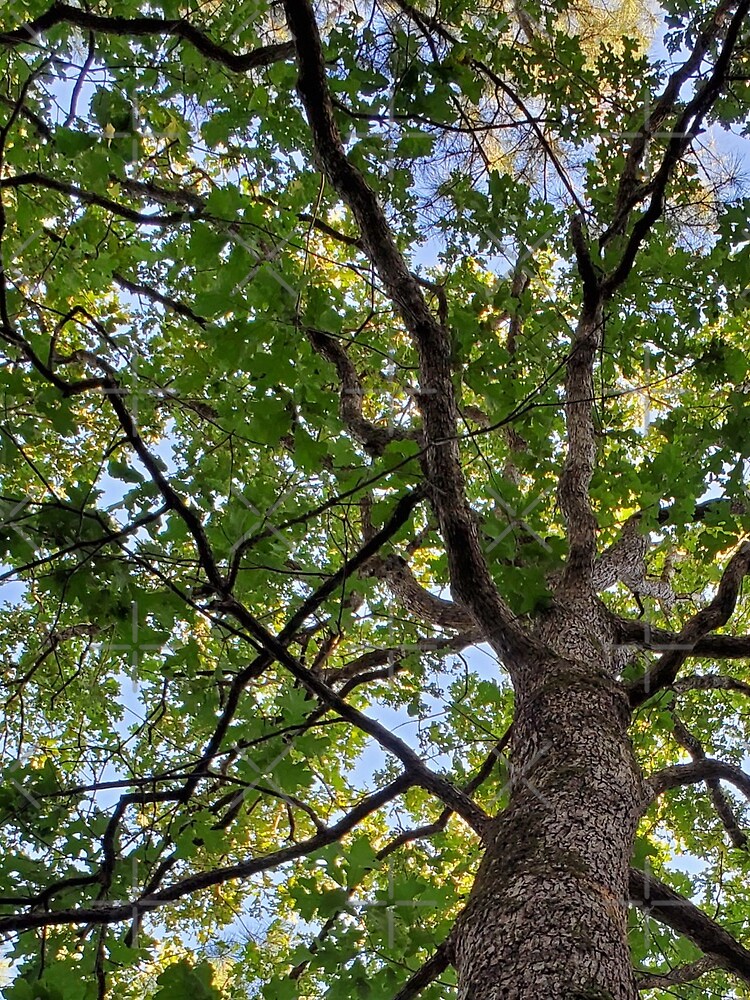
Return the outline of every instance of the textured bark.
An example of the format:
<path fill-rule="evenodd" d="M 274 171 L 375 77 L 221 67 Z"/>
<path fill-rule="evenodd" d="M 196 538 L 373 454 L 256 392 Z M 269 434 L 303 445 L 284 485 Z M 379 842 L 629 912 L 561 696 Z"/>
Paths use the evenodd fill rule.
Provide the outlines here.
<path fill-rule="evenodd" d="M 558 654 L 543 662 L 529 663 L 517 690 L 517 708 L 513 729 L 511 801 L 498 818 L 470 898 L 454 936 L 461 1000 L 526 1000 L 535 996 L 563 1000 L 632 1000 L 637 994 L 626 937 L 628 869 L 637 819 L 643 803 L 641 781 L 627 735 L 630 710 L 622 688 L 613 677 L 607 658 L 579 660 Z M 564 636 L 568 613 L 562 610 L 552 614 L 544 631 L 559 630 L 561 648 L 578 645 L 583 654 L 590 653 L 591 632 Z"/>
<path fill-rule="evenodd" d="M 358 224 L 361 245 L 412 342 L 419 360 L 424 479 L 447 556 L 454 605 L 424 593 L 399 561 L 382 559 L 378 570 L 415 613 L 444 624 L 447 616 L 459 614 L 450 625 L 464 632 L 476 628 L 506 666 L 515 692 L 510 800 L 491 824 L 474 823 L 487 847 L 468 902 L 450 938 L 461 1000 L 634 1000 L 638 993 L 627 941 L 629 869 L 637 821 L 649 800 L 627 736 L 631 710 L 659 688 L 675 683 L 678 670 L 697 643 L 729 618 L 750 561 L 750 546 L 744 545 L 730 561 L 713 602 L 691 618 L 678 635 L 678 648 L 665 653 L 651 671 L 627 690 L 616 678 L 622 649 L 621 627 L 596 597 L 596 586 L 621 569 L 613 552 L 597 565 L 597 522 L 589 491 L 596 459 L 594 364 L 602 343 L 604 305 L 631 271 L 636 252 L 663 209 L 664 190 L 684 146 L 670 141 L 646 210 L 635 224 L 620 264 L 605 279 L 593 261 L 581 217 L 574 218 L 571 231 L 582 287 L 582 309 L 565 367 L 566 458 L 557 485 L 570 550 L 550 608 L 530 628 L 516 618 L 498 591 L 486 561 L 475 514 L 467 500 L 458 435 L 459 418 L 450 337 L 443 313 L 434 316 L 390 229 L 384 210 L 364 174 L 347 158 L 335 118 L 320 35 L 310 0 L 284 0 L 288 26 L 294 39 L 299 70 L 298 91 L 310 125 L 317 163 Z M 690 104 L 698 124 L 726 70 L 723 52 L 715 71 Z M 438 974 L 448 955 L 440 954 L 405 986 L 407 997 Z M 628 579 L 642 589 L 645 573 L 639 538 Z M 424 31 L 435 23 L 401 0 L 398 4 Z M 348 378 L 358 405 L 358 386 L 340 357 L 337 368 L 343 385 Z M 636 205 L 621 197 L 624 226 Z M 739 25 L 735 17 L 728 32 L 736 40 Z M 360 410 L 354 405 L 349 417 L 358 422 Z"/>

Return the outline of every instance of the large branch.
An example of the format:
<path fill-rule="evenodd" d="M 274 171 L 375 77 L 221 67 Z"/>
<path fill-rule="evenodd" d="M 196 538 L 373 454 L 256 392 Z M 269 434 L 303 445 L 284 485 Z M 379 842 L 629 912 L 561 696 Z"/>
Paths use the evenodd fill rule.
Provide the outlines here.
<path fill-rule="evenodd" d="M 664 602 L 668 608 L 674 604 L 674 595 L 669 578 L 653 578 L 648 575 L 646 561 L 649 542 L 649 536 L 641 530 L 642 516 L 638 514 L 632 516 L 625 522 L 617 539 L 596 560 L 593 571 L 593 587 L 598 592 L 602 592 L 620 581 L 628 587 L 638 600 L 642 597 L 650 597 Z"/>
<path fill-rule="evenodd" d="M 262 46 L 245 53 L 236 53 L 218 44 L 203 32 L 185 19 L 166 19 L 155 17 L 138 17 L 132 18 L 94 14 L 89 11 L 63 3 L 56 2 L 44 13 L 35 19 L 15 29 L 0 34 L 0 45 L 13 46 L 27 44 L 57 25 L 66 23 L 90 31 L 129 37 L 176 37 L 188 42 L 205 57 L 221 64 L 233 72 L 242 73 L 288 58 L 293 54 L 294 48 L 291 42 L 278 43 Z"/>
<path fill-rule="evenodd" d="M 412 275 L 398 247 L 378 199 L 360 171 L 350 163 L 345 154 L 326 77 L 322 42 L 309 0 L 285 0 L 286 17 L 295 41 L 299 67 L 298 89 L 311 127 L 316 156 L 329 182 L 350 209 L 360 229 L 364 250 L 376 269 L 388 295 L 398 311 L 418 351 L 420 363 L 420 403 L 425 429 L 427 474 L 448 557 L 452 587 L 456 600 L 468 607 L 498 653 L 513 671 L 513 662 L 530 655 L 532 642 L 515 623 L 512 613 L 498 593 L 484 557 L 475 518 L 466 498 L 457 437 L 458 411 L 452 379 L 452 348 L 449 333 L 428 308 L 418 281 Z"/>
<path fill-rule="evenodd" d="M 717 966 L 738 976 L 750 984 L 750 952 L 728 932 L 687 899 L 648 873 L 630 868 L 629 889 L 631 900 L 656 919 L 689 939 L 706 955 L 714 959 Z"/>
<path fill-rule="evenodd" d="M 653 667 L 628 687 L 631 705 L 635 707 L 641 704 L 657 691 L 672 684 L 676 679 L 679 669 L 694 650 L 698 642 L 710 632 L 726 624 L 734 611 L 742 582 L 750 567 L 750 542 L 743 542 L 730 560 L 721 578 L 716 595 L 709 605 L 690 618 L 678 634 L 674 646 L 665 651 Z"/>
<path fill-rule="evenodd" d="M 369 568 L 374 576 L 384 579 L 405 609 L 420 619 L 442 628 L 460 631 L 474 643 L 481 642 L 484 637 L 482 629 L 477 627 L 474 616 L 461 604 L 435 595 L 419 583 L 406 560 L 398 554 L 393 553 L 385 557 L 377 556 L 371 562 Z"/>
<path fill-rule="evenodd" d="M 597 303 L 592 314 L 587 308 L 578 324 L 566 367 L 565 390 L 565 409 L 567 444 L 566 456 L 558 486 L 558 499 L 565 520 L 569 551 L 562 582 L 564 587 L 587 588 L 591 586 L 595 562 L 597 522 L 591 504 L 589 492 L 596 456 L 596 443 L 593 404 L 595 398 L 593 369 L 602 334 L 602 315 Z"/>
<path fill-rule="evenodd" d="M 695 760 L 691 763 L 674 765 L 658 771 L 648 779 L 646 784 L 655 798 L 666 791 L 681 786 L 714 780 L 724 780 L 734 785 L 750 800 L 750 777 L 739 766 L 707 757 Z"/>
<path fill-rule="evenodd" d="M 677 680 L 673 685 L 673 689 L 676 693 L 680 694 L 690 690 L 727 690 L 750 696 L 750 684 L 729 676 L 717 674 L 707 674 L 705 675 L 688 675 Z M 750 644 L 748 637 L 738 637 L 736 642 Z M 746 651 L 743 656 L 747 658 L 750 654 Z"/>

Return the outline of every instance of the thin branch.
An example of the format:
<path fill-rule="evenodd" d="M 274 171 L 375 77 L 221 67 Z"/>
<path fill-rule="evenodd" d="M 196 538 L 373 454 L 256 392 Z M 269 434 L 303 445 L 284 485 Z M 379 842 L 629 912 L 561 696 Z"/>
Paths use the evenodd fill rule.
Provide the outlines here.
<path fill-rule="evenodd" d="M 219 604 L 221 609 L 236 619 L 258 643 L 282 665 L 308 690 L 325 705 L 351 724 L 369 735 L 385 750 L 401 761 L 412 781 L 440 799 L 462 817 L 480 837 L 485 837 L 489 827 L 489 816 L 463 792 L 442 776 L 430 770 L 413 750 L 386 727 L 349 704 L 314 673 L 304 667 L 288 650 L 282 641 L 267 630 L 248 609 L 231 595 L 227 595 Z"/>
<path fill-rule="evenodd" d="M 447 655 L 453 652 L 460 652 L 477 641 L 475 633 L 459 633 L 458 635 L 445 638 L 439 637 L 421 639 L 405 645 L 372 649 L 356 657 L 341 667 L 325 670 L 322 675 L 328 684 L 335 684 L 353 679 L 378 667 L 387 666 L 394 670 L 400 660 L 416 653 Z"/>
<path fill-rule="evenodd" d="M 338 822 L 306 840 L 263 856 L 231 866 L 214 869 L 189 876 L 161 890 L 125 903 L 117 902 L 50 912 L 35 912 L 0 917 L 0 933 L 67 924 L 107 924 L 131 921 L 162 906 L 206 888 L 271 870 L 340 840 L 370 814 L 388 803 L 414 784 L 409 776 L 403 774 L 382 789 L 366 797 Z"/>
<path fill-rule="evenodd" d="M 163 228 L 188 223 L 198 217 L 186 211 L 151 215 L 139 212 L 127 206 L 101 195 L 85 190 L 74 184 L 49 177 L 37 171 L 31 171 L 0 179 L 0 189 L 18 189 L 28 186 L 44 187 L 77 199 L 84 204 L 98 206 L 122 218 L 140 225 L 147 225 Z"/>
<path fill-rule="evenodd" d="M 542 130 L 538 120 L 529 110 L 524 102 L 515 90 L 485 62 L 476 58 L 467 59 L 472 68 L 478 71 L 509 99 L 523 115 L 525 121 L 531 128 L 545 153 L 549 158 L 578 212 L 585 215 L 585 209 L 553 147 Z M 434 31 L 439 37 L 455 46 L 464 47 L 456 36 L 449 31 L 437 19 L 426 16 L 405 0 L 396 0 L 398 7 L 424 31 L 428 28 Z"/>
<path fill-rule="evenodd" d="M 627 278 L 631 271 L 640 248 L 664 210 L 667 188 L 675 167 L 700 131 L 704 119 L 721 94 L 729 72 L 732 56 L 737 46 L 741 29 L 745 23 L 750 9 L 750 0 L 741 0 L 727 30 L 724 44 L 717 58 L 713 71 L 703 85 L 698 88 L 676 122 L 661 163 L 653 178 L 645 187 L 643 194 L 650 194 L 650 203 L 634 224 L 619 262 L 602 285 L 605 297 L 611 297 Z"/>
<path fill-rule="evenodd" d="M 646 152 L 648 144 L 656 132 L 664 127 L 669 117 L 673 114 L 682 88 L 700 67 L 710 46 L 719 34 L 729 12 L 737 0 L 723 0 L 712 14 L 708 22 L 699 34 L 688 59 L 671 74 L 661 96 L 647 116 L 643 126 L 633 140 L 628 151 L 619 183 L 613 221 L 599 239 L 600 247 L 604 248 L 615 236 L 623 232 L 633 208 L 649 193 L 647 186 L 639 182 L 638 174 Z"/>
<path fill-rule="evenodd" d="M 395 836 L 376 852 L 376 858 L 380 863 L 405 845 L 418 840 L 431 837 L 445 830 L 447 824 L 453 813 L 452 808 L 445 808 L 434 822 L 403 831 Z M 488 756 L 476 773 L 463 787 L 464 794 L 471 795 L 484 783 L 492 772 L 511 739 L 512 724 L 493 747 Z M 307 949 L 314 954 L 328 937 L 342 911 L 340 910 L 330 916 Z M 296 965 L 290 972 L 289 977 L 293 980 L 299 979 L 309 965 L 309 959 L 305 959 Z M 354 893 L 357 883 L 347 887 L 349 898 Z M 448 947 L 446 942 L 440 947 Z"/>
<path fill-rule="evenodd" d="M 679 966 L 666 973 L 639 971 L 636 976 L 637 987 L 639 991 L 657 989 L 665 990 L 673 986 L 684 985 L 692 982 L 717 968 L 717 962 L 711 957 L 704 957 L 692 962 Z"/>
<path fill-rule="evenodd" d="M 177 314 L 187 318 L 204 328 L 208 325 L 208 321 L 194 312 L 190 307 L 172 297 L 165 295 L 149 285 L 133 281 L 118 272 L 113 272 L 112 277 L 117 284 L 132 294 L 144 297 L 151 301 L 167 307 Z"/>
<path fill-rule="evenodd" d="M 748 842 L 748 838 L 741 826 L 731 802 L 721 786 L 720 778 L 714 777 L 708 777 L 705 782 L 715 810 L 727 833 L 734 847 L 741 849 L 746 849 Z M 680 718 L 673 711 L 674 733 L 675 739 L 682 747 L 688 750 L 694 762 L 705 761 L 707 757 L 702 744 L 687 728 Z"/>

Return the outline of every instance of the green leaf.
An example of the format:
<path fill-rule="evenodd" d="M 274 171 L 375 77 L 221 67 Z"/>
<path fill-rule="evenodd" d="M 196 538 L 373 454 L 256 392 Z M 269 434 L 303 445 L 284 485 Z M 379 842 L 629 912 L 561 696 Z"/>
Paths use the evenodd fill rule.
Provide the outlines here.
<path fill-rule="evenodd" d="M 221 994 L 217 988 L 213 986 L 213 968 L 209 962 L 202 962 L 197 965 L 193 966 L 186 961 L 182 961 L 169 965 L 157 978 L 157 984 L 160 988 L 154 995 L 154 1000 L 220 1000 Z"/>

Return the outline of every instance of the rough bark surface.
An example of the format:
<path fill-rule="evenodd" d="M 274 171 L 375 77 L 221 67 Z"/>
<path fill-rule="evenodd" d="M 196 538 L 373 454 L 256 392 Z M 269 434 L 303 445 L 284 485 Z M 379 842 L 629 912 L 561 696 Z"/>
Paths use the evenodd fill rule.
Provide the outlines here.
<path fill-rule="evenodd" d="M 632 1000 L 637 994 L 626 938 L 628 870 L 635 828 L 644 798 L 641 782 L 627 734 L 630 711 L 622 687 L 614 678 L 605 655 L 598 662 L 587 657 L 590 635 L 564 635 L 569 617 L 563 610 L 550 616 L 547 627 L 558 630 L 562 645 L 581 649 L 581 660 L 559 655 L 528 664 L 517 690 L 517 708 L 513 730 L 510 802 L 496 820 L 492 837 L 455 938 L 461 1000 L 520 1000 L 536 996 L 574 1000 Z"/>
<path fill-rule="evenodd" d="M 94 388 L 101 392 L 168 509 L 180 517 L 193 540 L 215 612 L 235 622 L 257 651 L 254 661 L 233 680 L 215 731 L 186 783 L 177 793 L 157 791 L 123 796 L 109 827 L 111 843 L 126 806 L 162 801 L 186 803 L 219 751 L 246 685 L 275 661 L 317 702 L 316 719 L 329 712 L 371 738 L 402 765 L 404 773 L 303 842 L 234 865 L 189 876 L 163 888 L 154 880 L 136 901 L 50 911 L 48 896 L 24 902 L 30 912 L 0 919 L 0 932 L 72 923 L 100 925 L 130 920 L 195 891 L 274 869 L 343 839 L 366 817 L 417 785 L 446 807 L 434 824 L 400 835 L 378 854 L 378 861 L 417 836 L 440 831 L 454 812 L 474 831 L 485 850 L 471 893 L 452 933 L 395 998 L 408 1000 L 453 962 L 457 970 L 459 1000 L 633 1000 L 645 983 L 658 985 L 667 976 L 635 976 L 626 935 L 631 895 L 706 954 L 669 977 L 670 984 L 688 982 L 717 967 L 750 981 L 750 952 L 699 908 L 630 866 L 637 823 L 652 799 L 676 787 L 704 782 L 733 845 L 744 848 L 748 840 L 720 783 L 726 780 L 750 799 L 750 778 L 739 767 L 710 758 L 677 717 L 674 733 L 693 761 L 665 768 L 644 781 L 628 735 L 632 712 L 663 688 L 750 693 L 747 683 L 722 674 L 677 676 L 693 654 L 740 658 L 750 656 L 750 638 L 714 634 L 730 620 L 750 565 L 750 542 L 744 541 L 729 559 L 712 599 L 673 632 L 613 616 L 598 595 L 621 582 L 635 595 L 674 605 L 669 566 L 658 580 L 648 575 L 644 511 L 633 513 L 609 548 L 598 551 L 599 520 L 590 489 L 598 455 L 594 408 L 597 360 L 604 348 L 607 309 L 634 267 L 638 253 L 662 214 L 671 177 L 730 78 L 730 62 L 750 10 L 750 0 L 723 0 L 697 35 L 689 58 L 669 77 L 662 95 L 625 153 L 610 219 L 597 219 L 598 245 L 584 232 L 583 211 L 572 218 L 570 236 L 580 277 L 577 321 L 565 327 L 564 393 L 565 437 L 557 494 L 569 549 L 564 568 L 548 580 L 553 595 L 546 609 L 517 616 L 505 600 L 487 561 L 479 514 L 468 500 L 460 429 L 467 414 L 456 390 L 456 360 L 443 287 L 413 273 L 373 187 L 345 151 L 329 86 L 329 66 L 311 0 L 283 0 L 291 39 L 237 55 L 183 19 L 105 17 L 60 2 L 22 28 L 0 34 L 0 44 L 16 47 L 60 24 L 132 38 L 166 37 L 181 41 L 232 73 L 244 73 L 294 56 L 317 167 L 350 213 L 359 235 L 348 237 L 312 215 L 298 218 L 365 254 L 419 363 L 419 426 L 387 429 L 368 419 L 355 353 L 325 329 L 301 328 L 313 350 L 331 367 L 339 386 L 341 421 L 370 456 L 381 456 L 391 441 L 413 440 L 418 446 L 423 482 L 400 501 L 384 527 L 373 529 L 367 499 L 360 504 L 364 545 L 306 599 L 276 636 L 237 598 L 233 589 L 243 553 L 257 538 L 239 544 L 227 576 L 221 571 L 199 513 L 183 500 L 146 444 L 112 365 L 83 350 L 56 362 L 98 365 L 97 378 L 71 384 L 42 362 L 5 316 L 6 338 L 63 397 Z M 345 699 L 362 680 L 393 673 L 407 648 L 371 649 L 342 667 L 328 670 L 326 645 L 311 669 L 291 651 L 304 626 L 334 592 L 359 573 L 383 580 L 407 613 L 452 634 L 408 647 L 417 653 L 487 642 L 507 670 L 516 696 L 513 724 L 492 753 L 500 754 L 509 735 L 511 768 L 507 798 L 490 818 L 471 796 L 495 763 L 491 754 L 476 781 L 458 789 L 393 732 Z M 142 224 L 164 226 L 200 216 L 206 205 L 195 193 L 179 195 L 133 179 L 121 183 L 130 194 L 190 211 L 148 216 L 105 197 L 35 171 L 0 178 L 0 187 L 14 192 L 35 184 Z M 426 590 L 402 557 L 386 548 L 420 503 L 431 503 L 429 530 L 439 530 L 449 569 L 453 601 Z M 522 333 L 520 303 L 529 279 L 520 264 L 512 283 L 507 350 L 512 359 Z M 619 677 L 629 647 L 662 652 L 651 668 L 627 686 Z M 458 39 L 405 0 L 395 4 L 429 41 L 430 31 L 452 46 Z M 662 157 L 647 180 L 646 151 L 654 130 L 669 127 Z M 461 61 L 510 97 L 509 88 L 487 64 L 461 53 Z M 145 294 L 205 327 L 207 321 L 168 296 L 146 289 Z M 527 446 L 511 423 L 504 430 L 512 459 Z M 115 275 L 115 280 L 134 295 L 146 287 Z M 98 882 L 112 881 L 111 847 Z M 608 275 L 598 254 L 617 239 L 622 249 L 609 248 Z M 697 505 L 694 520 L 701 520 L 717 501 Z M 516 482 L 521 475 L 511 459 L 505 475 Z M 437 312 L 425 297 L 426 287 L 439 296 Z M 487 417 L 475 408 L 473 418 L 492 431 Z M 690 100 L 680 104 L 680 92 L 691 81 Z M 307 969 L 307 958 L 291 974 L 295 980 Z"/>
<path fill-rule="evenodd" d="M 558 481 L 558 498 L 566 529 L 569 552 L 564 570 L 554 582 L 553 606 L 528 629 L 516 620 L 496 588 L 482 548 L 475 515 L 467 500 L 457 431 L 459 413 L 454 386 L 450 336 L 442 315 L 433 315 L 390 230 L 382 207 L 364 175 L 347 159 L 335 119 L 319 32 L 309 0 L 285 0 L 287 22 L 294 38 L 299 69 L 298 90 L 308 118 L 319 166 L 360 227 L 361 243 L 415 347 L 419 359 L 424 478 L 447 554 L 453 596 L 461 630 L 476 628 L 506 666 L 516 694 L 509 801 L 482 835 L 487 847 L 468 902 L 451 939 L 461 1000 L 634 1000 L 638 991 L 627 942 L 629 868 L 637 822 L 649 799 L 627 735 L 632 710 L 652 691 L 673 681 L 689 650 L 730 614 L 750 558 L 744 548 L 732 559 L 713 603 L 692 618 L 679 634 L 680 650 L 667 652 L 642 682 L 629 691 L 617 678 L 622 659 L 621 629 L 596 595 L 598 586 L 622 578 L 636 593 L 645 592 L 644 543 L 634 530 L 597 562 L 597 521 L 589 492 L 596 458 L 594 363 L 602 344 L 605 305 L 629 273 L 640 243 L 662 210 L 665 186 L 686 142 L 670 143 L 656 178 L 649 207 L 636 222 L 624 257 L 609 276 L 602 274 L 592 258 L 581 217 L 574 217 L 571 232 L 582 288 L 581 312 L 565 368 L 566 457 Z M 406 566 L 382 561 L 381 573 L 410 607 L 430 605 L 428 619 L 445 621 L 452 613 L 447 603 L 420 594 Z M 398 4 L 423 33 L 435 25 L 403 0 Z M 697 91 L 695 116 L 699 119 L 715 88 Z M 622 227 L 636 203 L 625 205 L 628 174 L 622 177 Z M 637 166 L 642 155 L 635 140 L 632 158 Z M 738 30 L 736 17 L 726 39 Z M 676 97 L 664 97 L 670 111 Z"/>

